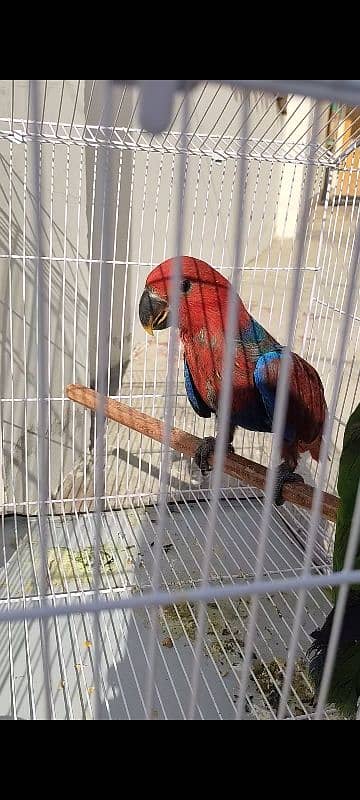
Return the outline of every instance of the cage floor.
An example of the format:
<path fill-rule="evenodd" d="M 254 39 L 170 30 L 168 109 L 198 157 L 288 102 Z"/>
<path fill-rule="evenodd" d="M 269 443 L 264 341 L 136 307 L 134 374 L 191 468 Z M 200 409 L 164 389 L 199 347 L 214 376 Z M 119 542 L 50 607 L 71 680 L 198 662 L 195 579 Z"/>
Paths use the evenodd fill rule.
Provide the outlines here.
<path fill-rule="evenodd" d="M 151 627 L 149 611 L 121 611 L 101 614 L 101 634 L 100 697 L 102 718 L 111 720 L 144 719 L 148 649 Z M 227 600 L 208 604 L 206 632 L 202 648 L 200 691 L 196 717 L 207 720 L 231 720 L 234 716 L 239 687 L 249 612 L 248 602 Z M 150 589 L 159 519 L 157 506 L 103 513 L 101 532 L 101 593 L 111 599 Z M 52 716 L 56 720 L 93 718 L 95 699 L 93 620 L 86 613 L 49 621 Z M 185 604 L 158 611 L 156 674 L 153 713 L 155 719 L 181 720 L 185 718 L 189 707 L 198 611 L 197 607 Z M 3 623 L 0 630 L 0 718 L 43 719 L 46 707 L 39 621 Z M 296 595 L 280 595 L 261 598 L 251 677 L 247 699 L 247 719 L 274 719 L 276 715 L 296 603 Z M 82 602 L 92 598 L 92 571 L 95 518 L 92 514 L 49 518 L 46 531 L 48 548 L 48 601 L 55 606 L 61 602 Z M 224 496 L 219 507 L 210 580 L 217 586 L 250 581 L 254 578 L 262 505 L 260 499 L 230 500 Z M 161 588 L 168 590 L 195 587 L 199 584 L 205 544 L 208 501 L 169 506 L 161 569 Z M 37 607 L 39 602 L 40 566 L 39 528 L 35 518 L 19 518 L 3 520 L 3 555 L 0 579 L 0 607 L 13 609 Z M 306 676 L 304 657 L 310 642 L 309 634 L 322 623 L 330 605 L 324 593 L 317 590 L 308 595 L 291 698 L 288 705 L 288 719 L 303 718 L 312 713 L 312 692 Z M 298 574 L 303 561 L 303 551 L 275 509 L 265 563 L 265 573 L 268 578 Z"/>

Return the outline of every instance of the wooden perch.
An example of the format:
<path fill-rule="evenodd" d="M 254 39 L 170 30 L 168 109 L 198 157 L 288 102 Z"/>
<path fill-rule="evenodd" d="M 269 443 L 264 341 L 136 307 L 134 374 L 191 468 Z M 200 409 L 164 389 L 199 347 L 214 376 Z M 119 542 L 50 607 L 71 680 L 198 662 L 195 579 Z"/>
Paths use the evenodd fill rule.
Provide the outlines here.
<path fill-rule="evenodd" d="M 160 443 L 164 443 L 164 424 L 160 421 L 116 401 L 106 398 L 104 412 L 107 419 L 112 420 L 136 432 Z M 261 465 L 236 455 L 228 455 L 225 459 L 224 472 L 229 476 L 239 480 L 248 485 L 264 491 L 266 482 L 267 470 Z M 285 500 L 308 511 L 312 509 L 314 492 L 313 488 L 305 484 L 289 484 L 284 486 L 283 495 Z M 202 440 L 181 430 L 173 429 L 171 433 L 170 445 L 172 449 L 189 457 L 193 457 Z M 97 412 L 99 401 L 99 394 L 85 387 L 72 385 L 67 387 L 66 394 L 69 399 L 93 412 Z M 339 500 L 334 496 L 324 493 L 322 500 L 322 513 L 325 518 L 332 522 L 336 521 L 339 504 Z"/>

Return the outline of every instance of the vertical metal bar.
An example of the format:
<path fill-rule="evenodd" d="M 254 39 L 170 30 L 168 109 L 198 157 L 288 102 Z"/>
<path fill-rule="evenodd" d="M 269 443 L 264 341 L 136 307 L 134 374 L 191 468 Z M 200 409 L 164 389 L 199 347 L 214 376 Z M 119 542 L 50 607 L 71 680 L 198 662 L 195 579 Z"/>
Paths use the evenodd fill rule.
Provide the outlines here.
<path fill-rule="evenodd" d="M 47 300 L 46 281 L 44 271 L 41 214 L 41 177 L 40 166 L 41 146 L 35 133 L 32 145 L 32 156 L 33 164 L 32 187 L 35 205 L 36 272 L 37 278 L 37 398 L 38 454 L 38 504 L 39 526 L 41 558 L 41 579 L 40 583 L 41 605 L 46 605 L 47 585 L 47 514 L 50 497 L 48 451 L 48 436 L 50 439 L 50 422 L 48 408 L 49 387 L 48 382 L 48 354 L 46 340 L 48 336 L 46 306 Z M 40 624 L 47 718 L 51 720 L 51 694 L 50 669 L 49 634 L 49 620 L 43 620 Z M 39 100 L 38 83 L 35 79 L 29 82 L 29 95 L 31 111 L 30 115 L 34 122 L 36 131 L 39 118 Z"/>
<path fill-rule="evenodd" d="M 299 300 L 301 292 L 301 271 L 305 249 L 309 206 L 313 184 L 315 168 L 310 166 L 307 173 L 305 191 L 300 218 L 295 260 L 294 285 L 293 289 L 289 325 L 288 344 L 284 351 L 284 356 L 281 368 L 274 418 L 273 429 L 274 433 L 271 462 L 271 467 L 268 473 L 265 492 L 265 501 L 261 527 L 255 581 L 262 579 L 268 536 L 270 527 L 276 480 L 276 473 L 286 422 L 286 417 L 289 394 L 289 380 L 291 365 L 291 354 L 295 333 Z M 243 719 L 245 713 L 247 688 L 251 666 L 254 640 L 255 639 L 259 605 L 259 597 L 255 596 L 252 601 L 249 627 L 245 650 L 245 659 L 242 674 L 242 684 L 237 709 L 237 720 Z M 315 110 L 312 137 L 312 141 L 316 144 L 319 125 L 320 109 L 317 105 Z"/>
<path fill-rule="evenodd" d="M 110 195 L 109 178 L 110 150 L 106 145 L 99 149 L 98 174 L 98 196 L 102 211 L 102 232 L 100 262 L 99 316 L 97 366 L 97 390 L 99 394 L 99 402 L 96 415 L 95 489 L 95 502 L 96 506 L 95 517 L 94 572 L 94 599 L 97 603 L 100 598 L 100 570 L 101 566 L 100 553 L 102 537 L 102 515 L 104 506 L 105 490 L 105 434 L 106 430 L 105 423 L 104 406 L 108 385 L 108 371 L 110 340 L 110 321 L 112 278 L 111 248 L 109 224 L 110 220 Z M 94 616 L 93 634 L 94 638 L 94 674 L 95 696 L 95 720 L 100 719 L 101 715 L 100 680 L 101 676 L 101 654 L 100 613 L 96 612 Z M 104 115 L 106 132 L 111 129 L 107 122 L 111 120 L 112 98 L 112 81 L 106 81 L 105 88 L 105 108 Z"/>
<path fill-rule="evenodd" d="M 320 467 L 317 487 L 315 492 L 310 527 L 308 535 L 303 574 L 305 578 L 310 571 L 313 557 L 317 529 L 321 513 L 322 492 L 325 482 L 327 466 L 327 457 L 329 452 L 338 399 L 343 373 L 344 357 L 347 349 L 353 308 L 356 302 L 356 290 L 360 266 L 360 223 L 357 232 L 350 272 L 345 311 L 343 320 L 340 324 L 340 334 L 336 361 L 337 365 L 331 404 L 324 431 L 323 442 L 320 455 Z M 307 592 L 306 590 L 301 590 L 297 606 L 292 638 L 290 642 L 287 670 L 279 710 L 279 719 L 283 719 L 286 712 L 286 704 L 291 685 L 297 650 L 299 631 L 303 616 Z"/>
<path fill-rule="evenodd" d="M 234 256 L 234 262 L 232 278 L 233 291 L 230 299 L 226 335 L 225 356 L 222 387 L 220 400 L 219 427 L 216 445 L 211 507 L 210 511 L 206 545 L 202 571 L 202 588 L 208 587 L 212 559 L 219 503 L 221 493 L 224 462 L 228 444 L 228 426 L 230 417 L 232 397 L 233 374 L 236 348 L 236 333 L 238 321 L 238 302 L 237 293 L 240 289 L 243 271 L 244 217 L 246 198 L 246 186 L 247 164 L 245 155 L 242 155 L 240 162 L 239 189 L 239 223 Z M 189 720 L 193 720 L 195 716 L 199 686 L 202 648 L 205 631 L 206 617 L 206 605 L 201 603 L 199 609 L 198 629 L 192 678 L 192 686 L 189 710 Z M 248 102 L 242 105 L 242 118 L 245 129 L 247 129 L 247 121 Z"/>
<path fill-rule="evenodd" d="M 175 402 L 174 393 L 176 382 L 176 372 L 178 344 L 178 318 L 180 299 L 181 262 L 186 188 L 184 184 L 186 173 L 186 138 L 189 102 L 186 92 L 182 121 L 182 153 L 180 157 L 179 172 L 179 186 L 180 196 L 176 248 L 175 273 L 173 277 L 170 294 L 170 299 L 173 316 L 170 337 L 166 394 L 165 425 L 165 443 L 163 448 L 161 468 L 160 505 L 159 533 L 155 548 L 155 562 L 152 580 L 152 588 L 155 593 L 158 589 L 160 584 L 162 551 L 167 513 L 167 501 L 170 470 L 170 436 L 174 418 Z M 157 610 L 151 610 L 151 629 L 149 641 L 149 668 L 146 685 L 146 707 L 147 719 L 151 721 L 155 683 L 157 636 L 158 628 Z"/>

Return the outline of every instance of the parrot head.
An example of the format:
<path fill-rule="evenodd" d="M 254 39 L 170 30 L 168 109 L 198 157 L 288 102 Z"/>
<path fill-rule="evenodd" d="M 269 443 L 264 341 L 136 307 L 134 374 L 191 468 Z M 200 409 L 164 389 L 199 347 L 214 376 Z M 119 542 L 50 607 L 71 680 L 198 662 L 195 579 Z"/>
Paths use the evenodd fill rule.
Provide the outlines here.
<path fill-rule="evenodd" d="M 222 319 L 224 309 L 226 305 L 230 284 L 221 274 L 203 261 L 189 257 L 181 257 L 181 278 L 179 316 L 179 331 L 183 332 L 197 324 L 202 325 L 209 320 L 209 315 L 217 315 Z M 145 289 L 140 301 L 139 313 L 142 326 L 149 335 L 154 335 L 154 331 L 161 331 L 170 327 L 172 323 L 171 295 L 176 263 L 176 259 L 171 259 L 161 264 L 148 276 Z"/>

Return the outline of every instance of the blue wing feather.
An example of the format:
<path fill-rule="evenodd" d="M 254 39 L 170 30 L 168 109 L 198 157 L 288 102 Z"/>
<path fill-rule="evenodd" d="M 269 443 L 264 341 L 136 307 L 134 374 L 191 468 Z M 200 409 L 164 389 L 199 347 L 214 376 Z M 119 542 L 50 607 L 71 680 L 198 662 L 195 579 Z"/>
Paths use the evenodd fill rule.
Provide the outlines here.
<path fill-rule="evenodd" d="M 271 426 L 273 425 L 276 400 L 276 387 L 280 372 L 281 360 L 283 357 L 282 351 L 273 351 L 265 354 L 260 357 L 257 363 L 254 376 L 256 386 L 260 394 Z M 284 437 L 287 442 L 292 443 L 296 437 L 296 432 L 293 426 L 287 424 Z"/>
<path fill-rule="evenodd" d="M 205 419 L 209 419 L 212 415 L 212 411 L 210 409 L 202 399 L 199 394 L 194 384 L 186 359 L 184 359 L 184 366 L 185 386 L 187 394 L 188 399 L 193 409 L 197 415 Z"/>

